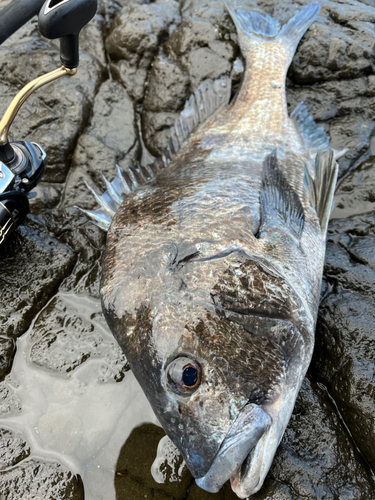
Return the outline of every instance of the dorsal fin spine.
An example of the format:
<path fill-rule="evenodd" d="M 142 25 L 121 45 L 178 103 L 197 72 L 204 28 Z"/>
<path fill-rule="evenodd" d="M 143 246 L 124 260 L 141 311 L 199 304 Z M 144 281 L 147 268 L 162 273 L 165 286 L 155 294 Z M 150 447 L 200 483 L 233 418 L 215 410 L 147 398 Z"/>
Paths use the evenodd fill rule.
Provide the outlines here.
<path fill-rule="evenodd" d="M 216 111 L 228 104 L 231 93 L 231 81 L 229 75 L 223 75 L 215 81 L 207 80 L 202 83 L 186 103 L 184 108 L 171 130 L 171 138 L 161 157 L 156 159 L 153 163 L 145 167 L 137 163 L 132 163 L 124 169 L 117 166 L 117 174 L 111 183 L 103 176 L 107 190 L 100 196 L 89 184 L 88 186 L 94 195 L 100 207 L 98 210 L 86 210 L 78 208 L 97 225 L 104 230 L 108 230 L 111 220 L 120 204 L 133 189 L 153 178 L 165 168 L 167 167 L 194 129 L 208 118 Z"/>

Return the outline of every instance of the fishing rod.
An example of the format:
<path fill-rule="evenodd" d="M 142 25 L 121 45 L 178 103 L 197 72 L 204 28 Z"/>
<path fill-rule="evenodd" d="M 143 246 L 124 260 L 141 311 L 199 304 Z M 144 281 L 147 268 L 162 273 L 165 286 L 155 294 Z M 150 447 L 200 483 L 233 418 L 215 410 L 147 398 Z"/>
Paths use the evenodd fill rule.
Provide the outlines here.
<path fill-rule="evenodd" d="M 38 23 L 41 34 L 49 39 L 60 39 L 60 55 L 61 67 L 37 78 L 26 85 L 14 98 L 0 121 L 0 249 L 19 225 L 24 221 L 29 209 L 29 199 L 36 195 L 30 191 L 38 184 L 47 163 L 47 155 L 39 144 L 22 140 L 9 143 L 8 137 L 10 127 L 19 110 L 28 97 L 41 87 L 63 76 L 72 76 L 76 74 L 79 63 L 79 35 L 82 28 L 95 16 L 98 0 L 14 0 L 0 11 L 0 45 L 8 38 L 33 17 L 38 13 Z"/>

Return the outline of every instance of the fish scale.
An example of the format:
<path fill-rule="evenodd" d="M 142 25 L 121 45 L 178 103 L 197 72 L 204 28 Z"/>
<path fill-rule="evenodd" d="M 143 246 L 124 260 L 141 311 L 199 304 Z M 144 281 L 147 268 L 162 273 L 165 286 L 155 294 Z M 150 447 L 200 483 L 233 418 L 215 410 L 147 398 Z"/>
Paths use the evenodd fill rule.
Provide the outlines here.
<path fill-rule="evenodd" d="M 317 3 L 306 6 L 282 27 L 272 17 L 227 6 L 237 28 L 241 49 L 246 61 L 245 75 L 239 92 L 230 103 L 230 79 L 226 76 L 203 82 L 190 98 L 171 131 L 171 140 L 161 158 L 147 168 L 134 164 L 118 174 L 102 195 L 95 194 L 101 208 L 84 212 L 102 228 L 109 229 L 101 290 L 103 310 L 108 323 L 165 431 L 180 451 L 200 488 L 216 493 L 228 479 L 239 498 L 245 498 L 260 490 L 290 416 L 312 354 L 325 251 L 326 230 L 332 203 L 338 168 L 325 131 L 315 123 L 302 103 L 288 117 L 284 79 L 299 41 L 320 11 Z"/>

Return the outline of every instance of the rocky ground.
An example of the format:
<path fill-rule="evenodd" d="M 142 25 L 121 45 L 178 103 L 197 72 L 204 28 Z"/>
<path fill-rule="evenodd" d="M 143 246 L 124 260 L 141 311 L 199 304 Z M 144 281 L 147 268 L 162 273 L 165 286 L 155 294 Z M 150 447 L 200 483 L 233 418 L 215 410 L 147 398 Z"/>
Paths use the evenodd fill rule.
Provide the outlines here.
<path fill-rule="evenodd" d="M 59 80 L 33 95 L 23 106 L 12 128 L 12 138 L 38 141 L 48 153 L 48 166 L 31 205 L 31 214 L 0 256 L 0 417 L 22 414 L 23 408 L 10 383 L 17 339 L 32 326 L 29 358 L 34 367 L 65 377 L 92 359 L 100 360 L 99 380 L 108 384 L 122 381 L 129 366 L 116 343 L 99 337 L 92 323 L 103 318 L 83 319 L 64 304 L 63 293 L 97 298 L 105 236 L 71 206 L 93 208 L 94 202 L 85 185 L 85 179 L 104 189 L 100 171 L 113 179 L 116 164 L 125 166 L 133 159 L 149 160 L 150 154 L 159 155 L 169 138 L 169 129 L 189 96 L 202 80 L 230 72 L 235 90 L 240 81 L 243 68 L 236 32 L 222 2 L 215 0 L 158 0 L 151 3 L 134 0 L 100 0 L 97 17 L 84 29 L 81 38 L 81 64 L 76 76 Z M 289 425 L 262 490 L 252 498 L 259 500 L 313 499 L 368 500 L 375 497 L 374 469 L 375 465 L 375 305 L 375 139 L 375 1 L 321 0 L 321 15 L 301 41 L 288 74 L 287 91 L 290 110 L 303 100 L 317 121 L 325 127 L 336 149 L 349 148 L 340 162 L 340 180 L 328 238 L 327 255 L 315 353 Z M 27 437 L 8 428 L 0 428 L 0 499 L 84 499 L 84 486 L 80 477 L 53 457 L 35 455 Z M 117 500 L 138 500 L 142 498 L 202 500 L 235 498 L 228 485 L 215 496 L 198 489 L 186 468 L 179 480 L 158 484 L 151 478 L 150 469 L 162 429 L 146 423 L 133 431 L 121 450 L 114 476 Z M 48 42 L 39 35 L 35 19 L 0 47 L 0 113 L 4 112 L 14 93 L 31 79 L 58 66 L 58 42 Z M 304 1 L 244 0 L 245 5 L 270 14 L 285 22 Z M 0 0 L 0 9 L 9 1 Z M 171 479 L 176 471 L 168 470 Z"/>

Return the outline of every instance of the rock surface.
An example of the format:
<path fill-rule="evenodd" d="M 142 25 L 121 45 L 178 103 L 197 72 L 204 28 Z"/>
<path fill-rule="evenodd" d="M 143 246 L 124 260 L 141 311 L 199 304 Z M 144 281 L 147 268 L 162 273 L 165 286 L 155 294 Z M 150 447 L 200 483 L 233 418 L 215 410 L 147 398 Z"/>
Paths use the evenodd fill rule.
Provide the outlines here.
<path fill-rule="evenodd" d="M 151 157 L 142 145 L 142 137 L 151 154 L 159 155 L 169 140 L 169 129 L 188 98 L 202 80 L 230 72 L 234 91 L 238 87 L 244 67 L 236 31 L 223 3 L 212 0 L 159 0 L 150 3 L 142 0 L 100 0 L 97 17 L 81 32 L 81 65 L 76 76 L 59 80 L 30 97 L 22 108 L 11 129 L 12 138 L 38 141 L 45 149 L 50 160 L 25 226 L 14 235 L 1 255 L 0 300 L 0 416 L 10 422 L 0 430 L 0 498 L 18 499 L 83 499 L 82 479 L 57 460 L 36 456 L 32 447 L 13 426 L 25 414 L 12 367 L 17 339 L 33 325 L 27 355 L 33 369 L 65 379 L 83 371 L 92 363 L 95 381 L 110 384 L 126 379 L 127 361 L 106 328 L 100 311 L 91 312 L 92 302 L 98 298 L 105 235 L 71 207 L 75 205 L 90 209 L 96 204 L 84 181 L 104 189 L 100 170 L 111 179 L 117 163 L 123 166 L 136 159 Z M 253 500 L 328 499 L 369 500 L 374 493 L 375 385 L 374 326 L 375 266 L 375 91 L 375 6 L 371 0 L 365 2 L 321 0 L 321 15 L 301 41 L 287 76 L 287 97 L 290 111 L 303 100 L 318 123 L 325 127 L 336 150 L 349 148 L 340 162 L 340 179 L 329 234 L 323 293 L 313 363 L 298 398 L 294 413 L 263 488 Z M 117 462 L 115 481 L 117 499 L 227 500 L 236 498 L 227 485 L 215 496 L 199 490 L 185 467 L 180 481 L 155 482 L 149 472 L 163 430 L 150 424 L 136 428 L 124 445 Z M 40 37 L 35 18 L 0 47 L 0 113 L 4 112 L 15 92 L 31 79 L 58 66 L 58 41 L 50 42 Z M 55 406 L 38 416 L 38 429 L 49 450 L 66 453 L 79 448 L 80 416 Z M 242 4 L 285 21 L 306 1 L 244 0 Z M 171 479 L 178 471 L 166 468 Z M 0 9 L 9 1 L 0 0 Z"/>
<path fill-rule="evenodd" d="M 25 460 L 20 464 L 5 471 L 0 471 L 1 498 L 9 500 L 18 500 L 21 498 L 25 500 L 33 500 L 39 498 L 43 498 L 43 500 L 54 500 L 57 498 L 73 500 L 84 500 L 83 486 L 80 478 L 74 475 L 65 468 L 58 464 L 51 462 L 51 463 L 35 460 Z"/>

